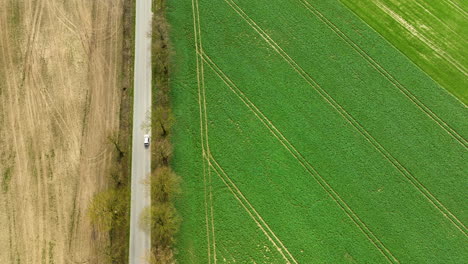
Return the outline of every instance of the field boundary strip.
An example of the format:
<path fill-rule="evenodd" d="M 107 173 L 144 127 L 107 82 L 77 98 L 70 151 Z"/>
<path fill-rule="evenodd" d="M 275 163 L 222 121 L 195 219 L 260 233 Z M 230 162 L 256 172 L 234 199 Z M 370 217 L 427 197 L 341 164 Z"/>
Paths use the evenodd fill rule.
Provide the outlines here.
<path fill-rule="evenodd" d="M 341 197 L 323 178 L 307 160 L 303 156 L 274 125 L 248 98 L 220 68 L 212 61 L 210 57 L 203 53 L 203 59 L 218 76 L 228 87 L 254 114 L 269 130 L 271 133 L 286 149 L 328 194 L 332 199 L 345 213 L 369 240 L 382 254 L 391 263 L 400 263 L 396 258 L 357 215 Z"/>
<path fill-rule="evenodd" d="M 257 211 L 247 199 L 227 174 L 225 171 L 214 158 L 210 153 L 207 159 L 209 164 L 224 183 L 228 188 L 233 195 L 238 201 L 244 209 L 255 222 L 260 230 L 263 232 L 268 239 L 287 262 L 288 263 L 298 263 L 294 257 L 284 245 L 282 242 L 272 230 Z M 287 256 L 283 253 L 286 252 Z"/>
<path fill-rule="evenodd" d="M 446 132 L 451 136 L 466 149 L 468 149 L 468 144 L 467 140 L 422 102 L 382 66 L 342 31 L 311 4 L 306 0 L 299 0 L 306 8 L 310 12 L 326 25 L 345 42 L 350 46 L 363 58 L 377 71 L 391 83 L 415 105 L 442 128 Z"/>
<path fill-rule="evenodd" d="M 285 60 L 325 101 L 329 104 L 349 123 L 389 162 L 425 197 L 431 204 L 461 232 L 467 237 L 467 227 L 452 213 L 413 175 L 395 158 L 348 112 L 339 104 L 301 67 L 259 26 L 235 3 L 231 0 L 223 0 L 233 8 L 235 12 L 239 14 L 244 21 L 248 24 Z"/>
<path fill-rule="evenodd" d="M 198 0 L 192 0 L 192 7 L 194 31 L 194 42 L 196 53 L 196 68 L 197 76 L 198 98 L 200 125 L 200 137 L 202 148 L 203 174 L 204 192 L 205 218 L 207 237 L 207 245 L 208 263 L 211 264 L 212 262 L 217 263 L 216 252 L 216 245 L 214 227 L 214 218 L 212 198 L 211 175 L 209 166 L 207 163 L 207 152 L 209 152 L 207 138 L 208 132 L 204 129 L 207 128 L 206 119 L 206 108 L 204 75 L 203 62 L 202 62 L 198 51 L 202 48 L 199 12 L 198 7 Z M 202 96 L 203 98 L 203 107 L 202 104 Z M 208 178 L 207 175 L 207 169 L 208 171 Z"/>

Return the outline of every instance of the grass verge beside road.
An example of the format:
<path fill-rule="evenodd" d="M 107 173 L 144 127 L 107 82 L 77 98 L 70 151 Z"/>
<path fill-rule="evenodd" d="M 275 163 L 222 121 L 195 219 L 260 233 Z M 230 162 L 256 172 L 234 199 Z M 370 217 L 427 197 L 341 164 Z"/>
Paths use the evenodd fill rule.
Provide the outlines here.
<path fill-rule="evenodd" d="M 152 49 L 152 114 L 151 121 L 153 142 L 152 145 L 152 172 L 150 177 L 151 195 L 151 208 L 150 212 L 151 239 L 152 251 L 150 263 L 174 263 L 174 255 L 173 248 L 175 241 L 174 237 L 178 230 L 179 226 L 181 220 L 174 206 L 174 200 L 180 191 L 180 178 L 171 170 L 172 148 L 171 139 L 174 120 L 171 107 L 170 88 L 170 74 L 171 70 L 170 61 L 171 50 L 169 40 L 169 28 L 166 18 L 166 0 L 153 0 Z"/>

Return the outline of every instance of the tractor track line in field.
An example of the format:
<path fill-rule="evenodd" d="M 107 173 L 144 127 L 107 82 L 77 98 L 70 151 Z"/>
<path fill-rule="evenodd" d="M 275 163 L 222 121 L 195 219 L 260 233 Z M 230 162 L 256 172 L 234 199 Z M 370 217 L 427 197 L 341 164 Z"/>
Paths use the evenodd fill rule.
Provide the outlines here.
<path fill-rule="evenodd" d="M 250 100 L 218 66 L 204 53 L 202 57 L 209 66 L 228 87 L 254 114 L 270 131 L 273 135 L 300 164 L 326 192 L 330 197 L 344 212 L 354 223 L 369 240 L 387 259 L 390 263 L 400 263 L 396 258 L 357 215 L 341 197 L 323 178 L 304 157 L 274 125 Z"/>
<path fill-rule="evenodd" d="M 62 123 L 62 126 L 59 126 L 60 129 L 64 137 L 70 136 L 74 138 L 74 140 L 78 140 L 77 136 L 69 126 L 65 120 L 65 119 L 60 111 L 56 107 L 50 94 L 46 87 L 48 87 L 47 86 L 42 78 L 39 78 L 43 88 L 45 89 L 38 89 L 41 96 L 35 97 L 42 99 L 45 104 L 47 110 L 51 116 L 53 116 L 57 123 Z M 39 83 L 35 76 L 31 76 L 32 83 L 34 87 L 40 87 L 38 83 Z M 63 129 L 63 128 L 68 131 L 66 134 Z"/>
<path fill-rule="evenodd" d="M 296 259 L 292 255 L 282 242 L 271 229 L 261 216 L 239 189 L 212 155 L 210 154 L 208 158 L 209 164 L 220 178 L 225 184 L 233 195 L 235 197 L 245 210 L 256 223 L 259 228 L 265 235 L 275 247 L 277 250 L 288 263 L 298 263 Z M 285 253 L 288 255 L 286 257 Z"/>
<path fill-rule="evenodd" d="M 73 131 L 65 120 L 63 116 L 57 109 L 57 107 L 52 108 L 61 118 L 64 125 L 67 129 L 70 135 L 74 137 L 75 138 L 75 142 L 78 142 L 79 135 L 77 135 L 77 129 L 75 133 L 73 133 Z M 47 5 L 48 9 L 47 10 L 47 14 L 50 22 L 51 21 L 55 21 L 53 20 L 52 9 L 56 10 L 55 11 L 54 14 L 57 19 L 59 19 L 59 17 L 57 13 L 58 8 L 50 3 L 50 0 L 46 0 Z M 63 67 L 59 67 L 58 72 L 60 77 L 60 81 L 65 89 L 70 89 L 72 86 L 70 82 L 70 79 L 68 79 L 68 83 L 69 85 L 67 87 L 65 75 L 63 72 L 65 70 L 61 68 Z M 41 77 L 41 79 L 44 89 L 44 93 L 41 89 L 40 92 L 46 94 L 48 94 L 47 95 L 52 103 L 52 98 L 48 89 L 47 89 L 49 86 L 45 84 Z M 57 38 L 54 38 L 54 45 L 57 46 Z M 80 39 L 80 35 L 76 32 L 76 36 Z M 66 28 L 67 26 L 63 23 Z"/>
<path fill-rule="evenodd" d="M 227 263 L 235 263 L 235 259 L 233 255 L 226 247 L 222 246 L 220 250 L 220 257 L 221 259 L 225 259 L 224 261 L 225 263 L 227 259 L 231 260 Z"/>
<path fill-rule="evenodd" d="M 306 0 L 298 0 L 302 2 L 305 7 L 325 24 L 345 42 L 350 46 L 363 58 L 377 71 L 391 83 L 415 105 L 442 128 L 446 132 L 467 149 L 468 148 L 468 144 L 467 140 L 443 120 L 428 107 L 423 103 L 382 66 L 342 31 L 332 22 Z"/>
<path fill-rule="evenodd" d="M 453 66 L 465 76 L 468 76 L 467 70 L 465 66 L 457 60 L 455 59 L 443 49 L 439 48 L 432 40 L 428 38 L 423 34 L 421 33 L 410 23 L 393 10 L 379 0 L 373 0 L 376 5 L 377 6 L 395 21 L 402 27 L 412 35 L 416 37 L 421 41 L 428 47 L 432 49 L 439 57 L 447 62 Z"/>
<path fill-rule="evenodd" d="M 443 2 L 444 2 L 451 6 L 457 11 L 461 14 L 462 14 L 465 19 L 467 19 L 467 13 L 463 8 L 458 5 L 458 3 L 456 3 L 450 0 L 443 0 Z"/>
<path fill-rule="evenodd" d="M 208 136 L 206 120 L 207 119 L 206 110 L 206 105 L 204 75 L 203 63 L 200 58 L 198 50 L 201 49 L 201 34 L 199 13 L 198 4 L 198 0 L 192 0 L 192 8 L 194 31 L 194 43 L 196 51 L 196 69 L 197 75 L 198 97 L 200 124 L 200 137 L 202 148 L 203 174 L 204 190 L 205 215 L 207 236 L 208 261 L 211 263 L 213 258 L 214 263 L 217 263 L 214 224 L 214 217 L 212 199 L 211 174 L 210 168 L 207 163 L 207 152 L 209 152 L 208 143 Z M 207 169 L 208 171 L 208 178 L 207 175 Z M 203 101 L 203 107 L 202 104 L 202 99 Z"/>
<path fill-rule="evenodd" d="M 24 56 L 22 77 L 21 81 L 20 90 L 24 90 L 25 84 L 32 75 L 31 73 L 33 66 L 35 63 L 34 49 L 36 40 L 40 32 L 43 15 L 45 7 L 45 0 L 41 0 L 36 2 L 33 18 L 31 21 L 31 29 L 26 47 L 26 50 Z M 32 127 L 36 127 L 36 119 L 33 115 L 37 114 L 36 107 L 32 107 L 37 104 L 37 101 L 33 100 L 31 93 L 26 93 L 24 97 L 25 101 L 27 100 L 26 107 L 28 111 L 29 117 L 27 119 L 30 124 L 32 124 Z"/>
<path fill-rule="evenodd" d="M 433 13 L 428 9 L 421 4 L 420 1 L 422 0 L 416 0 L 414 3 L 421 9 L 423 10 L 432 17 L 438 22 L 447 30 L 458 36 L 463 43 L 465 43 L 468 41 L 462 35 L 454 30 L 446 23 L 440 18 Z"/>
<path fill-rule="evenodd" d="M 24 59 L 23 78 L 22 77 L 23 87 L 26 78 L 31 70 L 32 65 L 31 60 L 31 55 L 32 57 L 34 43 L 36 39 L 39 32 L 39 28 L 41 24 L 42 20 L 42 17 L 45 6 L 45 2 L 44 0 L 40 0 L 36 5 L 36 9 L 35 13 L 33 17 L 30 35 L 26 48 L 25 57 Z"/>
<path fill-rule="evenodd" d="M 339 104 L 301 67 L 267 34 L 249 17 L 245 13 L 243 10 L 230 0 L 224 0 L 262 37 L 297 73 L 304 78 L 307 83 L 329 104 L 369 142 L 380 153 L 427 199 L 433 205 L 439 210 L 441 214 L 454 224 L 454 226 L 466 236 L 467 236 L 467 229 L 463 223 L 452 213 L 414 176 L 395 158 L 348 112 Z"/>
<path fill-rule="evenodd" d="M 49 21 L 54 21 L 54 16 L 58 20 L 74 35 L 75 35 L 78 40 L 80 40 L 80 44 L 83 44 L 82 34 L 76 30 L 78 30 L 75 24 L 74 24 L 62 13 L 60 13 L 60 9 L 54 4 L 50 3 L 50 0 L 47 0 L 47 3 L 49 12 L 47 12 L 49 17 Z M 71 82 L 70 78 L 65 78 L 64 76 L 68 75 L 68 70 L 61 67 L 60 66 L 58 72 L 60 77 L 60 81 L 64 87 L 68 87 L 65 89 L 69 90 L 73 85 Z M 74 135 L 75 139 L 79 137 L 79 129 L 76 129 Z M 64 20 L 69 22 L 71 29 L 67 24 L 61 20 L 60 16 L 65 17 Z M 59 46 L 57 39 L 58 38 L 54 38 L 54 42 L 55 46 Z M 79 117 L 71 117 L 74 119 Z M 66 73 L 63 72 L 66 71 Z"/>
<path fill-rule="evenodd" d="M 195 6 L 196 10 L 196 21 L 194 18 L 194 23 L 196 23 L 195 32 L 197 35 L 195 36 L 196 40 L 197 60 L 200 55 L 200 61 L 199 66 L 197 63 L 197 72 L 200 76 L 199 81 L 201 78 L 201 89 L 199 89 L 199 100 L 201 114 L 201 120 L 204 125 L 201 126 L 202 139 L 204 133 L 203 148 L 204 149 L 203 153 L 209 165 L 216 171 L 217 175 L 221 177 L 218 172 L 213 166 L 210 161 L 210 157 L 212 158 L 209 145 L 208 128 L 207 122 L 208 118 L 207 114 L 206 89 L 204 79 L 204 64 L 202 60 L 200 50 L 202 50 L 201 31 L 200 24 L 200 20 L 198 6 L 198 2 L 199 1 L 195 0 L 196 4 Z M 211 171 L 208 167 L 208 184 L 210 189 L 209 194 L 210 198 L 212 234 L 213 243 L 213 254 L 214 262 L 217 263 L 216 251 L 216 247 L 214 227 L 214 221 L 212 199 L 212 186 Z M 277 240 L 293 261 L 291 262 L 293 263 L 298 263 L 292 256 L 287 249 L 263 220 L 261 217 L 255 210 L 251 204 L 247 202 L 264 224 Z M 281 249 L 274 243 L 272 244 L 279 249 L 278 250 L 288 263 L 291 263 L 290 261 L 283 253 Z M 273 242 L 272 238 L 268 235 L 266 236 Z M 261 229 L 265 232 L 263 228 L 260 226 Z M 203 106 L 200 102 L 203 101 Z M 244 199 L 246 198 L 241 194 Z M 248 211 L 251 216 L 251 212 Z M 241 205 L 246 208 L 243 204 Z M 258 221 L 253 218 L 256 222 Z"/>
<path fill-rule="evenodd" d="M 203 101 L 204 125 L 205 138 L 206 146 L 206 150 L 208 151 L 204 154 L 211 155 L 210 147 L 209 142 L 208 117 L 207 112 L 206 91 L 204 69 L 204 65 L 201 60 L 200 66 L 201 72 L 202 86 L 201 84 Z M 208 166 L 208 177 L 209 193 L 211 213 L 211 220 L 212 218 L 211 225 L 212 230 L 213 248 L 214 246 L 213 252 L 215 263 L 217 262 L 216 241 L 215 231 L 214 224 L 214 210 L 213 203 L 212 178 L 211 171 Z M 198 31 L 199 50 L 203 50 L 202 42 L 200 21 L 198 0 L 195 0 L 196 4 L 197 23 Z"/>
<path fill-rule="evenodd" d="M 62 13 L 60 11 L 55 5 L 50 4 L 50 0 L 47 0 L 47 3 L 49 7 L 49 10 L 53 11 L 55 16 L 59 22 L 61 22 L 69 31 L 75 35 L 81 40 L 81 37 L 77 30 L 77 28 L 75 24 L 68 18 Z M 68 21 L 68 25 L 67 23 Z"/>

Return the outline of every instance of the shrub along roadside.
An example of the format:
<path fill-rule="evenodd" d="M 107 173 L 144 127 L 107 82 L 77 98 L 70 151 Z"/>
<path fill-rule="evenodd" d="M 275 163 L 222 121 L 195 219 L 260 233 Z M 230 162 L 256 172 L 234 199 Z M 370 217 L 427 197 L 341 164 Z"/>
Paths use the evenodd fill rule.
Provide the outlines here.
<path fill-rule="evenodd" d="M 89 206 L 88 212 L 91 222 L 98 232 L 108 236 L 110 242 L 102 248 L 102 252 L 106 257 L 108 263 L 128 263 L 130 205 L 131 146 L 132 138 L 133 106 L 133 78 L 135 31 L 135 0 L 124 0 L 122 18 L 123 22 L 122 73 L 120 81 L 121 96 L 120 113 L 120 124 L 118 132 L 109 136 L 109 143 L 115 147 L 114 155 L 110 171 L 108 172 L 110 180 L 108 188 L 95 195 Z"/>
<path fill-rule="evenodd" d="M 166 0 L 153 0 L 152 49 L 152 104 L 153 108 L 151 121 L 153 141 L 152 148 L 152 171 L 150 180 L 151 192 L 151 201 L 152 205 L 150 210 L 151 218 L 150 223 L 151 227 L 152 251 L 150 263 L 174 263 L 174 237 L 178 230 L 181 220 L 174 206 L 174 200 L 180 192 L 180 178 L 172 170 L 170 166 L 172 155 L 171 133 L 174 120 L 171 108 L 170 95 L 170 58 L 171 52 L 169 40 L 169 27 L 165 16 L 166 6 Z"/>

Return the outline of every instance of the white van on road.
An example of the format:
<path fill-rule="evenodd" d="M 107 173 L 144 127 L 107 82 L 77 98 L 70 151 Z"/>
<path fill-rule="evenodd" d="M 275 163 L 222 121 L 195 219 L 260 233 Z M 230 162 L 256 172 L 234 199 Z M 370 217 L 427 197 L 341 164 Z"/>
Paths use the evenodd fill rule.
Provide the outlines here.
<path fill-rule="evenodd" d="M 145 136 L 144 134 L 144 146 L 147 148 L 149 146 L 150 142 L 150 137 L 147 133 Z"/>

